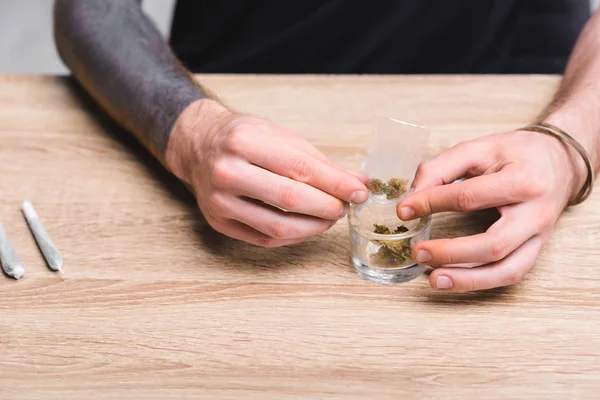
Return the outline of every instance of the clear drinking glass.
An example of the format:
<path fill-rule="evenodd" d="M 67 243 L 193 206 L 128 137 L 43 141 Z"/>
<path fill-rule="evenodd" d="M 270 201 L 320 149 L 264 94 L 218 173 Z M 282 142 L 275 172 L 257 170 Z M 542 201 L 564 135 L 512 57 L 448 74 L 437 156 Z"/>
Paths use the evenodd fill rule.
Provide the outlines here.
<path fill-rule="evenodd" d="M 400 283 L 414 279 L 422 274 L 425 270 L 426 266 L 416 263 L 412 258 L 412 249 L 417 243 L 430 239 L 431 216 L 427 216 L 417 220 L 405 222 L 401 221 L 389 212 L 384 213 L 388 215 L 382 219 L 377 206 L 369 200 L 363 205 L 352 205 L 348 216 L 351 242 L 352 259 L 356 272 L 362 277 L 378 283 Z M 373 231 L 374 224 L 387 226 L 393 232 L 397 226 L 404 226 L 408 231 L 396 234 L 378 234 Z M 395 213 L 395 204 L 391 204 L 393 208 Z"/>
<path fill-rule="evenodd" d="M 430 238 L 431 217 L 427 216 L 415 221 L 403 221 L 398 218 L 396 211 L 397 204 L 408 194 L 404 194 L 399 197 L 389 199 L 386 195 L 371 193 L 367 202 L 359 205 L 352 204 L 348 215 L 353 263 L 358 274 L 377 283 L 398 283 L 411 280 L 422 274 L 426 267 L 415 262 L 411 256 L 413 245 Z M 422 127 L 390 118 L 378 117 L 373 144 L 368 152 L 362 168 L 368 176 L 386 182 L 391 179 L 404 179 L 410 185 L 419 164 L 423 159 L 430 131 Z M 379 233 L 383 229 L 386 233 Z"/>

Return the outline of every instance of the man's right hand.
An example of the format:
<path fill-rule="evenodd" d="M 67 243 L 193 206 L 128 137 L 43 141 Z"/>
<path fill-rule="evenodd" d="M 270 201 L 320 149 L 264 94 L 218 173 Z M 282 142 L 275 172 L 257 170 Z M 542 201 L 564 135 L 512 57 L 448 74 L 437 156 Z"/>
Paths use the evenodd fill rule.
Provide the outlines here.
<path fill-rule="evenodd" d="M 57 47 L 63 59 L 78 80 L 111 117 L 132 133 L 180 179 L 192 186 L 203 214 L 212 227 L 229 236 L 262 246 L 280 246 L 298 242 L 323 232 L 347 212 L 347 201 L 361 203 L 367 199 L 367 190 L 358 177 L 332 163 L 304 139 L 257 117 L 233 113 L 216 101 L 208 99 L 207 92 L 178 61 L 159 32 L 141 10 L 139 0 L 57 0 L 54 13 Z"/>
<path fill-rule="evenodd" d="M 280 128 L 265 120 L 251 115 L 235 114 L 214 100 L 203 99 L 190 104 L 179 117 L 171 133 L 166 155 L 167 166 L 181 179 L 192 186 L 202 212 L 210 225 L 216 230 L 231 237 L 264 247 L 275 247 L 297 243 L 324 232 L 348 212 L 348 202 L 363 203 L 368 197 L 367 190 L 360 175 L 352 173 L 331 162 L 304 138 Z"/>

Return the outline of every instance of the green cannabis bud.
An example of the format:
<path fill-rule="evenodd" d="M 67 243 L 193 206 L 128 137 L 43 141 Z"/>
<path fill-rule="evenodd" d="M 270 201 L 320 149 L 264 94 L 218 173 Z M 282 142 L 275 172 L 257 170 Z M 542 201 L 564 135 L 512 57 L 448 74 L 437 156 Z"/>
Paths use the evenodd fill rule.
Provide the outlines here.
<path fill-rule="evenodd" d="M 400 197 L 402 195 L 407 192 L 408 186 L 408 180 L 401 178 L 392 178 L 386 182 L 376 178 L 373 178 L 368 181 L 366 186 L 371 193 L 375 195 L 384 195 L 385 193 L 387 199 L 389 200 Z"/>
<path fill-rule="evenodd" d="M 399 226 L 395 229 L 397 230 L 392 231 L 386 226 L 384 225 L 374 224 L 374 233 L 381 234 L 389 234 L 387 235 L 394 234 L 398 234 L 403 233 L 409 231 L 407 230 L 409 229 L 404 226 Z"/>
<path fill-rule="evenodd" d="M 366 185 L 368 190 L 373 194 L 376 195 L 381 195 L 385 193 L 386 184 L 381 180 L 376 178 L 373 178 L 368 181 Z"/>
<path fill-rule="evenodd" d="M 372 242 L 380 246 L 376 254 L 372 255 L 376 260 L 383 263 L 395 262 L 396 263 L 403 263 L 411 258 L 412 250 L 410 239 L 389 241 L 378 240 Z M 388 235 L 399 234 L 409 231 L 405 226 L 399 226 L 393 231 L 384 225 L 374 224 L 374 233 Z"/>

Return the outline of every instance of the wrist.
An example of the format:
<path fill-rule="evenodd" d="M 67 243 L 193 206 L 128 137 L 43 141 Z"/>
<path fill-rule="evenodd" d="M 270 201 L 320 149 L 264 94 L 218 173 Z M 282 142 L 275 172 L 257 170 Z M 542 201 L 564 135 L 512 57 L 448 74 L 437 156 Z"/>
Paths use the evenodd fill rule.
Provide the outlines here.
<path fill-rule="evenodd" d="M 545 122 L 558 127 L 566 132 L 581 144 L 590 156 L 595 171 L 597 171 L 600 166 L 600 98 L 597 94 L 600 89 L 599 87 L 594 86 L 576 91 L 565 99 L 561 99 L 560 95 L 539 117 L 537 122 Z"/>
<path fill-rule="evenodd" d="M 563 155 L 567 155 L 564 159 L 565 163 L 564 167 L 568 173 L 567 183 L 566 186 L 568 190 L 568 204 L 579 198 L 582 190 L 586 184 L 589 172 L 583 157 L 590 159 L 589 156 L 582 155 L 577 149 L 582 147 L 585 153 L 592 155 L 590 150 L 594 149 L 593 141 L 594 136 L 590 131 L 586 131 L 583 125 L 576 120 L 568 113 L 557 111 L 544 118 L 541 122 L 557 128 L 565 132 L 574 139 L 578 143 L 568 142 L 557 137 L 551 137 L 556 145 L 560 147 Z M 592 165 L 595 161 L 592 157 Z"/>
<path fill-rule="evenodd" d="M 171 131 L 165 155 L 165 163 L 174 175 L 188 184 L 193 184 L 193 176 L 194 166 L 202 164 L 203 150 L 221 126 L 229 122 L 235 114 L 222 104 L 212 99 L 204 98 L 195 101 L 188 105 L 178 117 Z"/>

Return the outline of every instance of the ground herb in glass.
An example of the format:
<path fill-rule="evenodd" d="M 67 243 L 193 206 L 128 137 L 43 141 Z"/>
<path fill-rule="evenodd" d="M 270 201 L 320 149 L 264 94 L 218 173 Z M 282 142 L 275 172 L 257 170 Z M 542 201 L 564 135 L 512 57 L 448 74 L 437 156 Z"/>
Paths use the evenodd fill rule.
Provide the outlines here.
<path fill-rule="evenodd" d="M 395 262 L 396 263 L 403 263 L 411 258 L 412 251 L 410 239 L 403 240 L 387 241 L 378 240 L 372 242 L 375 244 L 380 246 L 377 252 L 372 257 L 376 260 L 383 263 Z M 387 226 L 383 225 L 374 224 L 374 233 L 386 235 L 400 234 L 409 231 L 405 226 L 398 226 L 395 231 L 390 230 Z"/>
<path fill-rule="evenodd" d="M 411 259 L 412 248 L 411 250 L 410 238 L 405 240 L 398 240 L 386 241 L 378 240 L 372 242 L 380 247 L 371 257 L 377 262 L 383 264 L 394 264 L 403 263 Z M 367 181 L 367 187 L 371 194 L 378 196 L 385 195 L 388 200 L 392 200 L 398 198 L 408 191 L 408 180 L 401 178 L 392 178 L 385 182 L 380 179 L 374 178 Z M 384 225 L 374 224 L 374 233 L 386 235 L 392 235 L 406 232 L 409 230 L 404 226 L 399 226 L 393 231 Z"/>

